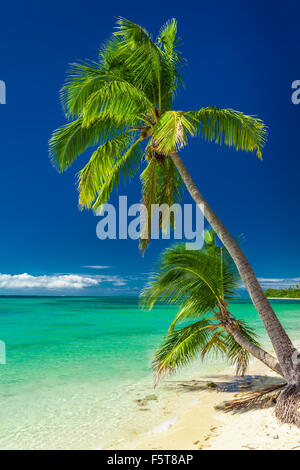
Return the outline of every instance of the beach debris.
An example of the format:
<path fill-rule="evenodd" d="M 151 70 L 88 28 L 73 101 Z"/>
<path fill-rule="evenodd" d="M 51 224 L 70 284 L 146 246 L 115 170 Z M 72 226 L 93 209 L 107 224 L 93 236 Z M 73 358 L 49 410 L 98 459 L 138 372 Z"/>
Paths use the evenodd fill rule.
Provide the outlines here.
<path fill-rule="evenodd" d="M 251 387 L 252 385 L 252 380 L 248 378 L 249 379 L 245 379 L 238 384 L 240 389 L 247 389 Z"/>
<path fill-rule="evenodd" d="M 135 401 L 138 405 L 139 406 L 145 406 L 147 405 L 147 401 L 142 399 L 136 399 Z"/>
<path fill-rule="evenodd" d="M 144 397 L 144 400 L 150 401 L 153 400 L 158 400 L 158 399 L 157 395 L 153 394 L 149 394 L 151 395 L 146 395 L 148 396 Z"/>
<path fill-rule="evenodd" d="M 206 387 L 212 389 L 216 389 L 218 386 L 216 383 L 212 382 L 207 382 Z"/>
<path fill-rule="evenodd" d="M 229 402 L 223 402 L 219 404 L 215 404 L 214 408 L 217 410 L 226 410 L 227 404 Z"/>
<path fill-rule="evenodd" d="M 234 411 L 242 409 L 265 408 L 274 405 L 278 396 L 283 388 L 286 387 L 286 383 L 280 383 L 258 390 L 253 391 L 247 393 L 244 397 L 225 402 L 218 406 L 217 409 L 222 409 L 226 411 Z"/>
<path fill-rule="evenodd" d="M 148 408 L 139 408 L 140 411 L 150 411 L 150 409 Z"/>
<path fill-rule="evenodd" d="M 199 444 L 200 440 L 198 440 L 194 442 L 193 445 L 195 445 Z"/>

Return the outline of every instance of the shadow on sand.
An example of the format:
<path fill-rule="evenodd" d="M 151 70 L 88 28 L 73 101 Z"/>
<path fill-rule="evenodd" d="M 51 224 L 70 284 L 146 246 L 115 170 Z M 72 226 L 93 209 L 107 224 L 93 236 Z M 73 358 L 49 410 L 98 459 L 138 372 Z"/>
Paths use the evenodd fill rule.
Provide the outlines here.
<path fill-rule="evenodd" d="M 251 404 L 258 407 L 274 406 L 275 401 L 272 399 L 273 387 L 275 392 L 281 386 L 286 384 L 280 377 L 274 377 L 258 375 L 247 375 L 242 377 L 223 375 L 204 377 L 200 380 L 176 381 L 168 381 L 165 386 L 179 392 L 196 392 L 210 391 L 226 393 L 235 393 L 236 397 L 229 402 L 225 401 L 215 407 L 220 411 L 227 411 L 243 413 L 251 409 L 248 405 L 244 407 L 238 405 L 236 409 L 229 405 L 239 401 L 250 400 Z M 269 398 L 259 402 L 259 398 L 253 399 L 253 397 L 260 397 L 260 393 Z M 267 394 L 264 393 L 268 390 Z"/>

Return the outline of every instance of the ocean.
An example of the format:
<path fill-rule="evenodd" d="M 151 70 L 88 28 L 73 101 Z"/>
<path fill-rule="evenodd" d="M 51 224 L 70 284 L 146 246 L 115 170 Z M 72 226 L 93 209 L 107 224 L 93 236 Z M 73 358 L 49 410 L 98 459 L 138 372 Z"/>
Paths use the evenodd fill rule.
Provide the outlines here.
<path fill-rule="evenodd" d="M 168 306 L 157 306 L 150 312 L 139 309 L 136 298 L 48 297 L 0 297 L 0 339 L 6 343 L 6 364 L 0 364 L 0 449 L 89 449 L 118 448 L 142 433 L 158 432 L 176 419 L 179 413 L 190 404 L 194 397 L 179 392 L 178 384 L 191 379 L 200 379 L 221 372 L 227 364 L 212 357 L 203 363 L 198 359 L 185 369 L 165 380 L 154 390 L 151 360 L 153 353 L 159 344 L 176 312 L 176 308 Z M 300 301 L 284 300 L 275 300 L 271 303 L 293 340 L 300 341 Z M 262 345 L 271 348 L 258 315 L 250 302 L 243 298 L 232 303 L 231 310 L 234 314 L 248 321 L 257 330 Z M 145 406 L 140 406 L 137 402 L 152 394 Z"/>

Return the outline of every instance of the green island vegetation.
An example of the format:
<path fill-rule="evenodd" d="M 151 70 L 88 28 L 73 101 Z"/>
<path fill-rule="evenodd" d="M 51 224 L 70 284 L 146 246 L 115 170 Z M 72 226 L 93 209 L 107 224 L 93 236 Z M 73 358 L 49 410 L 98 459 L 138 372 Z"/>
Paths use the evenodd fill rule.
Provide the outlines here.
<path fill-rule="evenodd" d="M 265 294 L 267 297 L 286 298 L 299 298 L 300 300 L 300 284 L 296 284 L 298 285 L 287 287 L 289 288 L 280 289 L 270 288 L 266 289 Z"/>

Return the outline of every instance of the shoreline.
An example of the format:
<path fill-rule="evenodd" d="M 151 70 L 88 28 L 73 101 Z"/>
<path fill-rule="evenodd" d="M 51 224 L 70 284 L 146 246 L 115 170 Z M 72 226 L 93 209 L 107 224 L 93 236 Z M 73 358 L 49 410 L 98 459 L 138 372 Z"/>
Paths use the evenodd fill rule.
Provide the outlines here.
<path fill-rule="evenodd" d="M 226 412 L 221 409 L 215 409 L 225 401 L 241 397 L 251 390 L 259 389 L 282 380 L 274 373 L 270 371 L 263 365 L 254 360 L 250 365 L 246 378 L 252 380 L 252 385 L 243 390 L 243 380 L 232 376 L 232 371 L 228 368 L 224 370 L 224 374 L 218 374 L 211 378 L 218 385 L 218 389 L 203 388 L 203 383 L 208 382 L 207 377 L 198 380 L 194 380 L 184 383 L 190 390 L 194 388 L 195 401 L 178 415 L 176 419 L 172 418 L 163 422 L 150 432 L 139 436 L 122 444 L 121 449 L 134 450 L 250 450 L 258 449 L 277 450 L 300 449 L 300 430 L 293 426 L 278 423 L 274 415 L 274 407 L 253 410 L 242 412 Z"/>
<path fill-rule="evenodd" d="M 267 297 L 267 299 L 272 300 L 300 300 L 299 296 L 298 298 L 284 297 Z"/>

